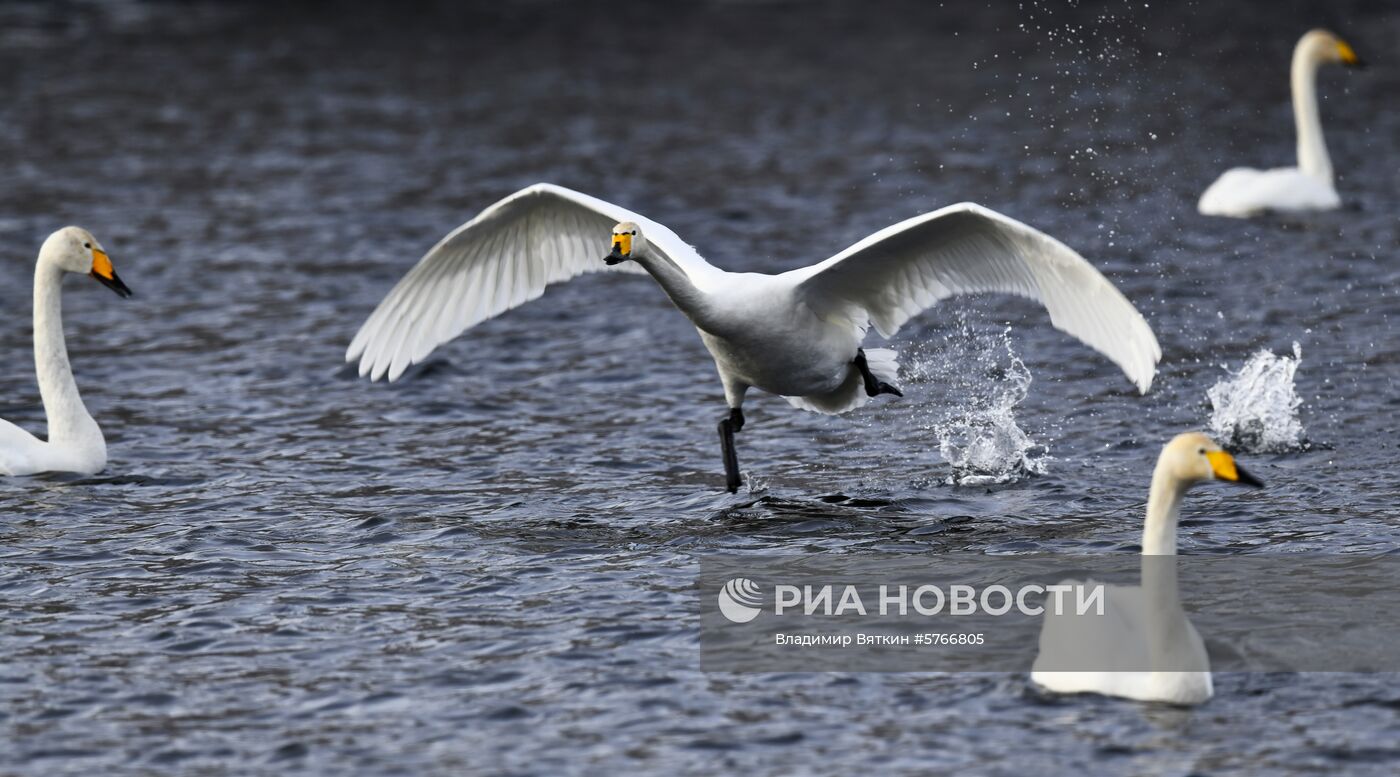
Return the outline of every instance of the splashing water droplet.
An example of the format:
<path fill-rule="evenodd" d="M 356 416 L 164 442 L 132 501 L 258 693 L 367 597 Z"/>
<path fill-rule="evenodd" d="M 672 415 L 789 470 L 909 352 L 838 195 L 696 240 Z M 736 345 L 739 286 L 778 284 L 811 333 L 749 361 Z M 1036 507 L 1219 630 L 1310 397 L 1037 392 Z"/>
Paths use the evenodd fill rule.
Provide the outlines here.
<path fill-rule="evenodd" d="M 1035 442 L 1017 423 L 1015 408 L 1026 398 L 1033 377 L 1014 351 L 1007 328 L 989 342 L 985 333 L 978 333 L 963 319 L 958 334 L 947 339 L 937 352 L 918 358 L 909 368 L 915 379 L 937 384 L 947 392 L 948 401 L 926 427 L 937 439 L 941 456 L 953 468 L 948 484 L 971 486 L 1014 482 L 1030 475 L 1044 474 L 1051 459 L 1045 445 Z"/>
<path fill-rule="evenodd" d="M 1213 408 L 1209 426 L 1219 443 L 1245 451 L 1259 453 L 1282 452 L 1305 449 L 1308 445 L 1298 412 L 1303 402 L 1296 392 L 1294 377 L 1301 360 L 1301 346 L 1293 342 L 1293 357 L 1278 356 L 1266 350 L 1258 351 L 1232 376 L 1215 384 L 1206 394 Z"/>

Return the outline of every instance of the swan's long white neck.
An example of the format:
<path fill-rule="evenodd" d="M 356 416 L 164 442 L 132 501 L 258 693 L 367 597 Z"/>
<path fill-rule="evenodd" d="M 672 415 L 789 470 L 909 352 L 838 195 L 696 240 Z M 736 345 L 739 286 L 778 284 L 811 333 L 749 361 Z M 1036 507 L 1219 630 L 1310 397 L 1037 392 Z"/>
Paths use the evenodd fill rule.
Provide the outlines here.
<path fill-rule="evenodd" d="M 1177 532 L 1180 506 L 1187 486 L 1171 472 L 1165 460 L 1160 460 L 1154 472 L 1149 494 L 1142 542 L 1141 583 L 1149 612 L 1145 612 L 1150 665 L 1158 672 L 1173 666 L 1178 657 L 1176 648 L 1184 638 L 1187 622 L 1180 604 L 1177 570 Z"/>
<path fill-rule="evenodd" d="M 698 327 L 713 334 L 721 334 L 715 330 L 723 324 L 715 314 L 713 303 L 707 294 L 695 286 L 689 276 L 675 263 L 652 254 L 648 249 L 633 252 L 633 257 L 657 282 L 677 307 Z"/>
<path fill-rule="evenodd" d="M 1180 507 L 1185 491 L 1184 485 L 1172 474 L 1165 462 L 1159 462 L 1154 473 L 1149 493 L 1142 543 L 1142 554 L 1174 556 L 1177 552 L 1176 539 Z"/>
<path fill-rule="evenodd" d="M 1330 184 L 1333 180 L 1333 170 L 1323 137 L 1316 92 L 1316 74 L 1321 61 L 1315 47 L 1308 39 L 1299 42 L 1294 52 L 1291 67 L 1291 89 L 1297 136 L 1298 167 L 1305 174 Z"/>
<path fill-rule="evenodd" d="M 48 422 L 48 441 L 52 444 L 105 445 L 100 429 L 87 410 L 80 396 L 71 370 L 62 323 L 61 287 L 64 271 L 50 262 L 40 260 L 36 267 L 33 302 L 34 306 L 34 352 L 37 378 Z"/>

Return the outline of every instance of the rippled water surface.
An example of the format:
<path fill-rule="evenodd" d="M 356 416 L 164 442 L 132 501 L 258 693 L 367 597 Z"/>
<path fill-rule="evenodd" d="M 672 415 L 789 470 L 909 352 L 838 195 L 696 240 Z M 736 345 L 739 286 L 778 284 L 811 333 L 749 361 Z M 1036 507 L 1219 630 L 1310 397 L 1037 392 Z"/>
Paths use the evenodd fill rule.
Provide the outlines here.
<path fill-rule="evenodd" d="M 86 279 L 69 279 L 64 308 L 78 383 L 108 436 L 111 464 L 100 477 L 0 480 L 0 771 L 7 773 L 797 773 L 1128 774 L 1395 773 L 1400 695 L 1393 675 L 1220 676 L 1215 700 L 1193 711 L 1033 693 L 1024 675 L 702 674 L 693 581 L 700 553 L 1134 552 L 1156 447 L 1175 432 L 1209 423 L 1207 391 L 1261 349 L 1306 354 L 1294 377 L 1307 450 L 1240 456 L 1269 486 L 1256 493 L 1203 487 L 1189 499 L 1181 534 L 1184 553 L 1387 553 L 1400 546 L 1396 294 L 1400 273 L 1400 77 L 1392 58 L 1400 16 L 1393 3 L 1136 3 L 861 4 L 720 2 L 605 9 L 555 2 L 502 2 L 487 9 L 316 6 L 314 10 L 197 3 L 0 4 L 0 417 L 43 430 L 29 347 L 29 284 L 37 245 L 57 226 L 78 222 L 99 234 L 137 297 L 124 302 Z M 801 413 L 756 394 L 739 445 L 750 488 L 725 495 L 714 423 L 724 411 L 721 389 L 697 335 L 648 278 L 589 276 L 471 331 L 400 385 L 368 385 L 339 366 L 348 338 L 394 281 L 439 237 L 497 198 L 541 179 L 593 192 L 668 224 L 726 269 L 780 270 L 816 261 L 886 224 L 957 200 L 974 199 L 1050 232 L 1089 256 L 1145 312 L 1165 350 L 1154 391 L 1140 398 L 1109 363 L 1050 328 L 1043 312 L 1017 299 L 960 299 L 914 320 L 894 341 L 906 364 L 906 395 L 836 419 Z M 1318 22 L 1339 27 L 1376 68 L 1321 75 L 1323 121 L 1346 207 L 1336 213 L 1243 221 L 1198 217 L 1194 198 L 1226 166 L 1287 164 L 1293 151 L 1285 69 L 1295 37 Z M 1008 408 L 1041 471 L 998 485 L 958 486 L 942 453 L 949 430 L 1025 390 Z"/>

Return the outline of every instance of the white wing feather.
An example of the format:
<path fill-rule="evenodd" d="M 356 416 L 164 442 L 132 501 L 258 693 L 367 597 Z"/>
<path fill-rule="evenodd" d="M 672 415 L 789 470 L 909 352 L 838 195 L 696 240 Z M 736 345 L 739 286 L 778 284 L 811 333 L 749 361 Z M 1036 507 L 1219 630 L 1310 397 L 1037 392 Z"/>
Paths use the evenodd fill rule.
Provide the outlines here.
<path fill-rule="evenodd" d="M 1162 352 L 1150 327 L 1131 303 L 1083 257 L 1052 237 L 1019 222 L 972 203 L 960 203 L 885 228 L 822 263 L 793 272 L 800 297 L 820 311 L 867 316 L 881 334 L 890 338 L 906 321 L 941 300 L 955 295 L 985 292 L 1010 293 L 1040 301 L 1048 311 L 1053 325 L 1099 351 L 1119 366 L 1143 394 L 1150 388 Z"/>
<path fill-rule="evenodd" d="M 602 260 L 610 248 L 610 232 L 618 222 L 638 222 L 651 248 L 686 269 L 708 265 L 669 229 L 624 208 L 563 187 L 543 183 L 530 186 L 492 205 L 440 241 L 401 279 L 364 323 L 347 350 L 346 361 L 359 360 L 359 374 L 396 381 L 410 365 L 423 361 L 434 349 L 477 324 L 540 296 L 547 286 L 586 273 L 609 270 L 642 274 L 646 271 L 633 261 L 610 266 Z"/>

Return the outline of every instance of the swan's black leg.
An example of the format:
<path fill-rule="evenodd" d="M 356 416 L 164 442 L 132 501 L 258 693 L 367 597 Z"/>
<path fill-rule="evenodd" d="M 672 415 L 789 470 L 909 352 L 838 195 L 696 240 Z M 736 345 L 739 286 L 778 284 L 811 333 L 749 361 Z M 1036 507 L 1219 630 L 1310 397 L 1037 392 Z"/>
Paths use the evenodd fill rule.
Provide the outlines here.
<path fill-rule="evenodd" d="M 740 475 L 736 449 L 734 442 L 734 434 L 742 429 L 744 422 L 744 418 L 741 408 L 732 408 L 729 415 L 720 421 L 718 426 L 726 475 L 727 488 L 730 493 L 736 493 L 742 482 Z"/>
<path fill-rule="evenodd" d="M 903 396 L 902 392 L 894 386 L 876 379 L 869 369 L 863 349 L 858 349 L 854 363 L 863 378 L 865 389 L 868 396 L 873 397 L 886 393 L 901 397 Z"/>

